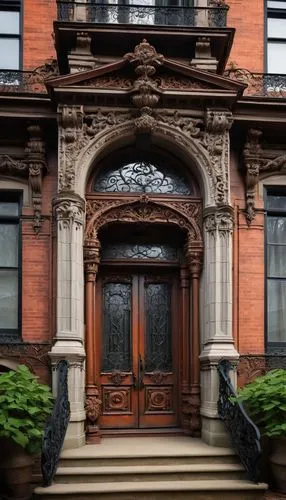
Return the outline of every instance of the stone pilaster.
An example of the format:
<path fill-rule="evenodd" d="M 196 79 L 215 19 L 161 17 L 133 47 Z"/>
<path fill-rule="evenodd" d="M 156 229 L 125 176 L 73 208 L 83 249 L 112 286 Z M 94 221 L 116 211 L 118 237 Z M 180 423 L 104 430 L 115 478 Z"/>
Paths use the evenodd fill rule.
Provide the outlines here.
<path fill-rule="evenodd" d="M 232 240 L 233 220 L 231 207 L 223 206 L 219 208 L 215 207 L 206 210 L 204 216 L 205 246 L 205 267 L 203 288 L 204 292 L 204 301 L 202 347 L 200 358 L 201 366 L 201 380 L 202 402 L 201 410 L 202 420 L 202 436 L 205 441 L 213 445 L 223 446 L 227 444 L 228 440 L 221 422 L 218 418 L 217 410 L 218 390 L 218 382 L 217 366 L 220 360 L 224 358 L 228 359 L 232 362 L 237 362 L 239 356 L 234 347 L 232 332 Z"/>
<path fill-rule="evenodd" d="M 83 445 L 85 441 L 84 427 L 85 415 L 84 407 L 85 389 L 85 370 L 84 366 L 85 354 L 83 343 L 84 339 L 84 322 L 83 313 L 84 291 L 83 254 L 83 227 L 85 208 L 85 203 L 78 195 L 69 192 L 60 194 L 54 200 L 54 211 L 57 227 L 57 321 L 55 342 L 50 354 L 53 368 L 53 387 L 56 387 L 57 371 L 57 364 L 60 359 L 67 359 L 69 363 L 68 383 L 69 397 L 71 408 L 71 416 L 64 447 L 75 447 Z"/>

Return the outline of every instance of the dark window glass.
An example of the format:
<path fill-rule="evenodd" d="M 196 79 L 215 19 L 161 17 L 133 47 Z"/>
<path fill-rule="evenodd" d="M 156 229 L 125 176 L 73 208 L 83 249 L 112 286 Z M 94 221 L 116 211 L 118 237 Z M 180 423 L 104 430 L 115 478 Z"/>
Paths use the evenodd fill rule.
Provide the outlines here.
<path fill-rule="evenodd" d="M 21 31 L 21 1 L 13 0 L 10 1 L 6 0 L 0 1 L 0 69 L 9 70 L 18 70 L 20 66 Z M 0 79 L 1 81 L 1 74 Z"/>
<path fill-rule="evenodd" d="M 268 0 L 267 3 L 267 72 L 269 73 L 286 74 L 286 2 L 283 0 L 278 0 L 272 1 Z"/>
<path fill-rule="evenodd" d="M 146 371 L 150 372 L 157 371 L 161 371 L 165 372 L 172 371 L 172 350 L 171 327 L 171 285 L 167 283 L 151 283 L 145 285 L 145 307 L 146 329 L 145 333 L 146 351 Z"/>
<path fill-rule="evenodd" d="M 286 347 L 286 192 L 284 197 L 281 191 L 277 192 L 269 191 L 267 194 L 266 205 L 267 209 L 266 222 L 266 258 L 267 262 L 266 269 L 267 299 L 267 342 L 268 348 L 275 347 Z"/>
<path fill-rule="evenodd" d="M 0 341 L 5 342 L 19 339 L 19 240 L 20 236 L 19 215 L 19 203 L 7 201 L 0 201 Z"/>
<path fill-rule="evenodd" d="M 127 371 L 131 370 L 131 301 L 132 285 L 128 283 L 119 283 L 106 283 L 103 288 L 103 355 L 102 370 L 108 372 L 116 370 Z"/>
<path fill-rule="evenodd" d="M 131 192 L 146 193 L 169 194 L 189 195 L 192 194 L 187 180 L 181 175 L 169 168 L 153 164 L 147 161 L 139 161 L 126 164 L 119 167 L 111 168 L 102 172 L 95 181 L 94 190 L 98 192 Z"/>
<path fill-rule="evenodd" d="M 143 259 L 175 261 L 178 259 L 178 252 L 176 248 L 170 245 L 166 244 L 141 244 L 118 243 L 114 244 L 108 244 L 103 246 L 102 251 L 102 260 L 115 259 Z"/>

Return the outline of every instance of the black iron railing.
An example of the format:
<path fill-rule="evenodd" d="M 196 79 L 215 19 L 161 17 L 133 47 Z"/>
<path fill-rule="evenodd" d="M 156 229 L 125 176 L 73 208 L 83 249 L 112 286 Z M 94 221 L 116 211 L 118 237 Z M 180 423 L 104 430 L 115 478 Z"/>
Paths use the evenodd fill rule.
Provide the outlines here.
<path fill-rule="evenodd" d="M 250 96 L 257 97 L 264 96 L 268 97 L 281 98 L 286 98 L 286 74 L 273 74 L 259 73 L 251 72 L 245 69 L 237 68 L 232 69 L 228 69 L 225 73 L 226 78 L 227 77 L 248 85 L 247 89 L 244 92 L 244 96 Z"/>
<path fill-rule="evenodd" d="M 245 411 L 243 405 L 239 402 L 232 401 L 232 397 L 236 396 L 234 388 L 230 380 L 229 374 L 233 367 L 229 361 L 224 360 L 219 363 L 218 369 L 219 377 L 219 389 L 218 412 L 219 416 L 222 420 L 231 439 L 233 446 L 246 470 L 248 477 L 251 481 L 257 482 L 259 478 L 259 473 L 258 462 L 261 455 L 260 437 L 260 433 L 258 429 L 249 417 Z"/>
<path fill-rule="evenodd" d="M 212 27 L 221 28 L 226 26 L 228 7 L 220 5 L 213 7 L 207 7 L 203 8 L 195 7 L 190 7 L 143 5 L 138 0 L 138 4 L 128 5 L 114 2 L 114 3 L 76 2 L 62 0 L 57 2 L 58 10 L 58 21 L 113 24 L 131 24 L 172 26 L 207 27 Z"/>
<path fill-rule="evenodd" d="M 68 398 L 68 362 L 65 360 L 61 360 L 57 366 L 58 376 L 58 380 L 57 395 L 51 417 L 46 427 L 43 442 L 41 458 L 41 464 L 44 486 L 48 486 L 51 484 L 56 471 L 68 424 L 70 416 L 70 406 Z"/>
<path fill-rule="evenodd" d="M 38 93 L 43 94 L 47 92 L 44 82 L 44 76 L 36 71 L 27 71 L 5 70 L 0 70 L 0 92 L 11 92 Z"/>

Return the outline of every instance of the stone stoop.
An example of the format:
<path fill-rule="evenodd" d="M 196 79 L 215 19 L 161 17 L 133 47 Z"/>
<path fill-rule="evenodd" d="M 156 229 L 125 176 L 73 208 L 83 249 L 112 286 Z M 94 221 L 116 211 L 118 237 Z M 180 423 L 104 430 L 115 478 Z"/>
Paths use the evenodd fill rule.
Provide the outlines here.
<path fill-rule="evenodd" d="M 89 445 L 76 449 L 63 451 L 58 469 L 53 484 L 47 488 L 38 487 L 35 491 L 37 500 L 90 500 L 94 499 L 111 500 L 170 500 L 190 499 L 201 500 L 262 500 L 267 488 L 266 484 L 253 484 L 246 480 L 244 470 L 231 449 L 208 446 L 200 440 L 179 436 L 173 437 L 148 438 L 144 437 L 104 438 L 101 445 Z"/>

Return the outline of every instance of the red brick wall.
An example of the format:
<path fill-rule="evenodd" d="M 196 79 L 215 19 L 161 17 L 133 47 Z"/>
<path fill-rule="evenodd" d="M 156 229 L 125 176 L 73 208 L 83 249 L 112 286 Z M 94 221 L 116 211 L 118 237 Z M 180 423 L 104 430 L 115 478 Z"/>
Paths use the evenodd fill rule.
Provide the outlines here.
<path fill-rule="evenodd" d="M 234 243 L 233 280 L 233 331 L 237 349 L 239 350 L 240 354 L 255 353 L 259 354 L 264 352 L 264 242 L 264 219 L 263 214 L 257 214 L 249 228 L 247 224 L 244 211 L 245 207 L 245 192 L 242 178 L 239 173 L 241 169 L 238 161 L 233 153 L 231 159 L 231 173 L 230 171 L 232 200 L 233 204 L 236 209 L 234 236 L 233 243 Z"/>
<path fill-rule="evenodd" d="M 25 0 L 23 3 L 24 27 L 23 48 L 23 66 L 25 70 L 36 68 L 44 63 L 44 61 L 55 56 L 54 44 L 52 35 L 53 31 L 53 21 L 56 20 L 56 0 Z"/>
<path fill-rule="evenodd" d="M 251 71 L 264 72 L 264 0 L 227 0 L 227 3 L 230 7 L 228 14 L 228 26 L 236 29 L 234 41 L 229 60 L 230 62 L 234 62 L 241 68 L 246 68 Z"/>

